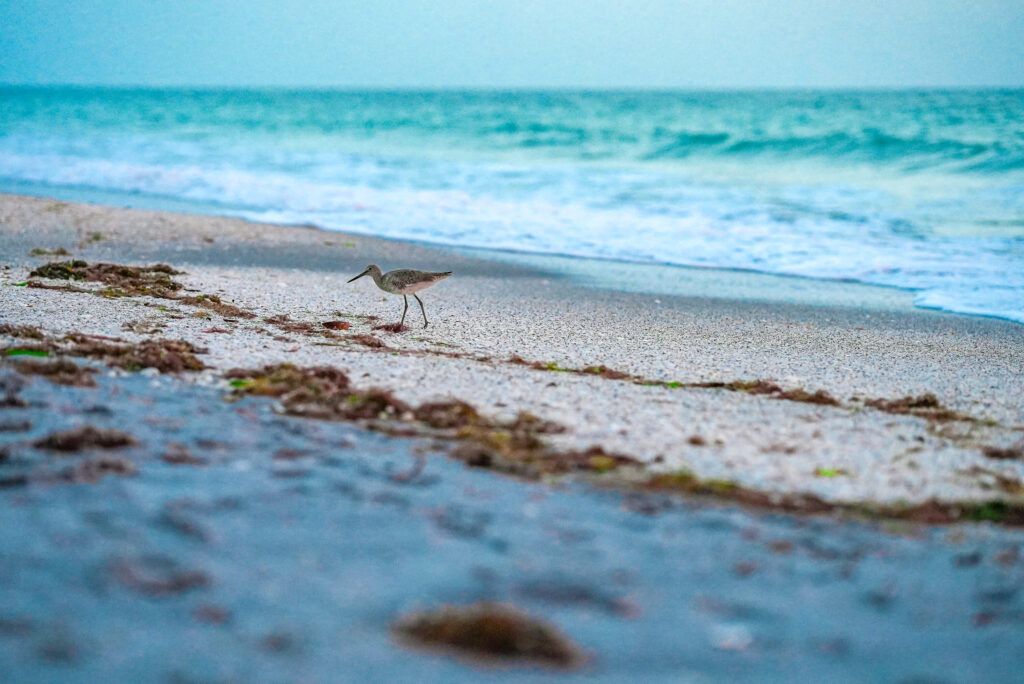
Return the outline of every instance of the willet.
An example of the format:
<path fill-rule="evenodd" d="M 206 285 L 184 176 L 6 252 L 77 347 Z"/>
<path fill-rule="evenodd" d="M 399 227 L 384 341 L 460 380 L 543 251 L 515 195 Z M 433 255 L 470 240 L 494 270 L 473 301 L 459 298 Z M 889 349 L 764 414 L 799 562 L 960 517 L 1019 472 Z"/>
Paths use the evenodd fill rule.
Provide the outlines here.
<path fill-rule="evenodd" d="M 407 295 L 412 294 L 420 305 L 424 320 L 424 329 L 429 325 L 422 302 L 415 293 L 426 288 L 451 275 L 452 272 L 429 272 L 411 269 L 400 269 L 383 273 L 377 265 L 369 265 L 363 272 L 348 281 L 350 283 L 357 279 L 366 275 L 370 275 L 378 287 L 388 293 L 403 295 L 404 305 L 402 317 L 399 328 L 403 326 L 408 307 Z"/>

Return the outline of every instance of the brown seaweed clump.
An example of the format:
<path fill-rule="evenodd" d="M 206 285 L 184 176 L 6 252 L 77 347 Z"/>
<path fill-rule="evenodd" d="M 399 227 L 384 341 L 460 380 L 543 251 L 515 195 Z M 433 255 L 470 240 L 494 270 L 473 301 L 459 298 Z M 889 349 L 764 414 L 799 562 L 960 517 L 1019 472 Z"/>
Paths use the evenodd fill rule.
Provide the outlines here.
<path fill-rule="evenodd" d="M 8 335 L 13 337 L 25 339 L 24 338 L 41 340 L 45 338 L 45 334 L 38 327 L 29 325 L 18 324 L 0 323 L 0 335 Z"/>
<path fill-rule="evenodd" d="M 165 264 L 158 264 L 150 266 L 131 266 L 99 262 L 90 264 L 81 260 L 68 260 L 70 261 L 48 263 L 32 271 L 28 276 L 52 279 L 100 282 L 107 286 L 102 293 L 107 296 L 121 296 L 144 295 L 173 299 L 178 297 L 178 292 L 184 286 L 170 277 L 182 273 Z"/>
<path fill-rule="evenodd" d="M 628 373 L 609 368 L 603 364 L 589 366 L 583 369 L 583 373 L 599 375 L 607 379 L 629 379 L 633 377 Z"/>
<path fill-rule="evenodd" d="M 154 339 L 145 340 L 139 343 L 132 343 L 121 340 L 77 333 L 73 333 L 64 338 L 73 345 L 66 350 L 69 354 L 97 359 L 108 365 L 132 371 L 136 371 L 145 368 L 154 368 L 162 372 L 201 371 L 205 366 L 194 354 L 206 352 L 184 340 Z"/>
<path fill-rule="evenodd" d="M 594 375 L 613 380 L 628 380 L 638 384 L 671 388 L 722 389 L 758 395 L 766 395 L 776 399 L 831 406 L 841 406 L 840 402 L 826 391 L 819 389 L 812 393 L 802 388 L 785 390 L 775 383 L 765 380 L 742 381 L 738 380 L 729 382 L 717 381 L 695 382 L 672 382 L 648 380 L 625 372 L 609 368 L 604 365 L 593 365 L 580 369 L 563 367 L 554 362 L 528 361 L 514 353 L 508 360 L 510 364 L 527 366 L 533 369 L 587 375 Z"/>
<path fill-rule="evenodd" d="M 980 449 L 985 457 L 995 460 L 1015 460 L 1024 461 L 1024 443 L 1019 443 L 1017 445 L 1006 447 L 984 446 Z"/>
<path fill-rule="evenodd" d="M 876 399 L 867 401 L 865 405 L 887 413 L 903 415 L 912 415 L 939 422 L 956 421 L 974 421 L 971 416 L 948 408 L 942 405 L 935 394 L 929 392 L 918 396 L 912 396 L 908 395 L 897 399 Z"/>
<path fill-rule="evenodd" d="M 812 393 L 802 388 L 797 388 L 790 390 L 785 390 L 774 396 L 775 398 L 812 404 L 832 406 L 839 406 L 840 402 L 824 390 L 819 389 Z"/>
<path fill-rule="evenodd" d="M 382 324 L 371 327 L 372 329 L 386 332 L 397 333 L 407 331 L 409 328 L 403 325 L 395 323 L 388 324 Z"/>
<path fill-rule="evenodd" d="M 559 432 L 565 429 L 556 424 L 540 420 L 524 411 L 511 423 L 504 425 L 477 424 L 462 427 L 455 436 L 462 442 L 452 451 L 452 457 L 471 466 L 490 469 L 524 478 L 531 479 L 575 473 L 604 473 L 625 466 L 638 466 L 639 462 L 628 456 L 607 453 L 598 446 L 581 451 L 558 451 L 548 446 L 541 438 L 542 434 Z"/>
<path fill-rule="evenodd" d="M 331 367 L 300 368 L 290 364 L 278 364 L 256 369 L 234 369 L 225 373 L 233 389 L 231 397 L 236 399 L 246 395 L 277 397 L 288 414 L 322 419 L 371 421 L 373 427 L 392 434 L 423 434 L 424 430 L 437 430 L 459 442 L 451 456 L 472 466 L 487 468 L 530 479 L 572 473 L 603 473 L 625 466 L 638 466 L 636 459 L 618 454 L 610 454 L 597 447 L 581 451 L 561 452 L 551 448 L 541 439 L 542 435 L 565 431 L 562 426 L 524 412 L 508 423 L 483 418 L 470 404 L 456 400 L 426 403 L 417 407 L 410 406 L 386 391 L 374 388 L 363 390 L 353 389 L 345 372 Z"/>
<path fill-rule="evenodd" d="M 961 522 L 991 522 L 1012 527 L 1024 527 L 1024 504 L 1001 500 L 970 502 L 941 502 L 934 499 L 912 505 L 900 504 L 854 505 L 827 501 L 813 494 L 801 493 L 775 493 L 749 489 L 730 481 L 701 479 L 687 472 L 656 474 L 641 485 L 642 489 L 654 492 L 712 497 L 750 507 L 801 515 L 815 515 L 838 513 L 873 519 L 903 520 L 914 523 L 930 525 L 943 525 Z"/>
<path fill-rule="evenodd" d="M 452 650 L 461 654 L 504 663 L 519 661 L 559 668 L 571 668 L 580 665 L 584 660 L 582 652 L 573 642 L 554 627 L 509 605 L 486 602 L 481 602 L 465 607 L 447 606 L 439 610 L 411 614 L 398 619 L 393 628 L 399 639 L 410 645 L 433 649 Z"/>
<path fill-rule="evenodd" d="M 686 384 L 687 387 L 708 389 L 723 389 L 757 395 L 766 395 L 776 399 L 831 406 L 839 406 L 840 402 L 827 392 L 819 389 L 812 393 L 802 388 L 797 388 L 785 390 L 775 383 L 761 379 L 762 380 L 721 382 L 719 381 L 703 382 Z"/>
<path fill-rule="evenodd" d="M 220 297 L 216 295 L 199 295 L 182 297 L 178 300 L 183 304 L 208 309 L 224 317 L 242 318 L 249 319 L 255 318 L 255 314 L 240 308 L 232 304 L 222 301 Z"/>
<path fill-rule="evenodd" d="M 370 348 L 385 349 L 389 348 L 383 341 L 373 335 L 365 334 L 358 334 L 354 335 L 351 335 L 347 338 L 352 341 Z"/>
<path fill-rule="evenodd" d="M 328 400 L 340 394 L 347 394 L 349 387 L 349 378 L 342 370 L 326 366 L 307 368 L 300 368 L 292 364 L 285 363 L 265 366 L 259 369 L 248 369 L 238 368 L 229 370 L 225 374 L 238 394 L 250 394 L 275 397 L 289 400 L 296 397 L 295 393 L 301 392 L 302 401 L 315 400 Z"/>
<path fill-rule="evenodd" d="M 55 432 L 34 442 L 33 446 L 37 448 L 70 453 L 91 448 L 99 448 L 110 449 L 137 445 L 138 443 L 130 434 L 114 429 L 100 429 L 90 425 L 85 425 L 77 428 Z"/>
<path fill-rule="evenodd" d="M 308 333 L 313 331 L 314 327 L 311 323 L 300 321 L 294 321 L 286 314 L 279 314 L 271 317 L 263 318 L 265 322 L 275 326 L 282 330 L 287 332 L 304 333 Z"/>
<path fill-rule="evenodd" d="M 86 366 L 82 366 L 68 359 L 60 358 L 51 360 L 24 359 L 13 365 L 18 372 L 28 375 L 39 375 L 55 384 L 78 387 L 96 387 L 94 376 L 95 370 Z"/>
<path fill-rule="evenodd" d="M 267 365 L 260 370 L 234 369 L 227 372 L 226 377 L 230 379 L 236 397 L 246 394 L 278 397 L 289 414 L 316 418 L 350 420 L 399 418 L 410 411 L 410 407 L 386 391 L 373 388 L 363 391 L 351 389 L 348 377 L 343 371 L 330 367 L 299 368 L 291 364 Z"/>
<path fill-rule="evenodd" d="M 154 368 L 162 372 L 200 371 L 206 367 L 195 355 L 207 351 L 186 341 L 159 338 L 133 343 L 117 338 L 79 333 L 72 333 L 59 340 L 49 339 L 44 336 L 40 342 L 1 349 L 5 356 L 47 357 L 53 353 L 95 359 L 107 365 L 131 371 Z M 59 358 L 52 361 L 28 359 L 21 361 L 14 366 L 23 373 L 40 375 L 58 384 L 89 387 L 96 385 L 91 377 L 93 370 L 86 367 L 77 366 L 73 362 Z"/>
<path fill-rule="evenodd" d="M 434 428 L 445 429 L 460 428 L 471 425 L 480 425 L 485 423 L 476 410 L 470 404 L 457 400 L 450 401 L 432 402 L 423 404 L 414 410 L 414 415 L 416 419 Z"/>

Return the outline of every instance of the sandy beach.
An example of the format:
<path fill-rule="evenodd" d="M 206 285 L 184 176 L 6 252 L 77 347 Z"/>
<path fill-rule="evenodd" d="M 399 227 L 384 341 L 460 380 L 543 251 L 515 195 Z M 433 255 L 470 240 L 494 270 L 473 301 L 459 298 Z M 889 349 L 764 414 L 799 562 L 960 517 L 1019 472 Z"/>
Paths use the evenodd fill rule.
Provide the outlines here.
<path fill-rule="evenodd" d="M 0 637 L 0 682 L 176 684 L 417 683 L 1003 682 L 1021 681 L 1024 649 L 1024 77 L 1024 3 L 815 6 L 785 1 L 742 8 L 720 3 L 309 3 L 60 3 L 14 3 L 0 14 Z"/>
<path fill-rule="evenodd" d="M 289 226 L 262 225 L 234 219 L 124 209 L 7 195 L 0 197 L 0 324 L 36 326 L 55 338 L 75 332 L 139 342 L 152 338 L 182 339 L 207 350 L 195 382 L 227 386 L 224 371 L 282 363 L 341 368 L 358 388 L 382 388 L 410 406 L 459 399 L 495 421 L 509 420 L 523 411 L 566 428 L 543 438 L 552 449 L 571 453 L 596 448 L 640 462 L 645 476 L 680 475 L 774 495 L 804 495 L 847 506 L 1000 501 L 1015 505 L 1024 501 L 1024 327 L 1009 322 L 913 309 L 909 293 L 881 288 L 719 271 L 611 264 L 607 267 L 634 292 L 599 277 L 603 262 L 517 259 Z M 129 265 L 170 264 L 188 296 L 215 296 L 246 315 L 149 296 L 116 296 L 16 285 L 30 281 L 58 287 L 68 283 L 28 275 L 43 264 L 71 259 Z M 403 301 L 376 289 L 368 278 L 345 284 L 371 262 L 383 267 L 454 271 L 454 276 L 421 294 L 432 325 L 424 330 L 414 301 L 402 333 L 375 328 L 399 320 Z M 350 329 L 325 333 L 327 321 L 344 321 Z M 101 283 L 74 282 L 79 289 L 102 290 Z M 62 248 L 67 256 L 39 253 Z"/>

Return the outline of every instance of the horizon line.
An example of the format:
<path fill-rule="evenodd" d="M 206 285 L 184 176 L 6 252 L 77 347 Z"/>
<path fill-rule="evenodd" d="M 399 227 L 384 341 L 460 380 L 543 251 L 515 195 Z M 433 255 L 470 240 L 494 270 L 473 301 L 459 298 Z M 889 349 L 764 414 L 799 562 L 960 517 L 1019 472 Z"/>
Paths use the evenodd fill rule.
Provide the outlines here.
<path fill-rule="evenodd" d="M 882 91 L 956 91 L 979 90 L 1024 90 L 1024 84 L 944 85 L 742 85 L 732 86 L 697 85 L 683 86 L 516 86 L 428 85 L 333 85 L 233 84 L 169 84 L 93 83 L 59 82 L 34 83 L 22 82 L 0 82 L 0 89 L 56 89 L 60 88 L 90 90 L 145 90 L 242 91 L 263 90 L 296 91 L 373 92 L 558 92 L 566 93 L 595 92 L 734 92 L 799 91 L 849 92 Z"/>

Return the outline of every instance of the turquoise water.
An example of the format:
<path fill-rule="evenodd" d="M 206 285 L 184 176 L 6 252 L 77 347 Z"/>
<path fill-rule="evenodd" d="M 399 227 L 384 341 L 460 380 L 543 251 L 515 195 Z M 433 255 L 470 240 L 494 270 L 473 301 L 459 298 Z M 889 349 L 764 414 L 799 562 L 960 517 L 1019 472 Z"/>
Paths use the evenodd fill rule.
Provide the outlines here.
<path fill-rule="evenodd" d="M 0 188 L 45 192 L 69 188 L 115 194 L 131 204 L 145 198 L 186 201 L 206 212 L 444 244 L 666 264 L 731 268 L 892 286 L 914 290 L 917 306 L 1024 321 L 1024 91 L 762 92 L 352 92 L 259 90 L 121 90 L 117 89 L 0 89 Z"/>

